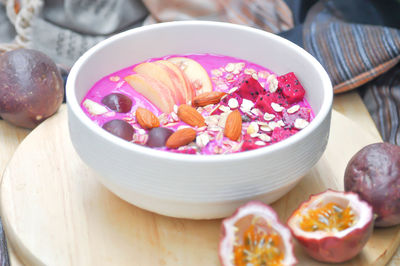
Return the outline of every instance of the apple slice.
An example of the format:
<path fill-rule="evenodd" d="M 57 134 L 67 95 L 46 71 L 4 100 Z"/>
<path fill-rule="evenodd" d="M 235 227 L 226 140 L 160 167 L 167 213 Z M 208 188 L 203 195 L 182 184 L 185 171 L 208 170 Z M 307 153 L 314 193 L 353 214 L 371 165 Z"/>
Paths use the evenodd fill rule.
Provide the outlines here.
<path fill-rule="evenodd" d="M 160 65 L 166 69 L 170 73 L 171 77 L 175 84 L 175 87 L 180 90 L 181 93 L 185 99 L 185 104 L 192 100 L 193 96 L 193 90 L 192 86 L 190 82 L 179 68 L 173 63 L 166 60 L 158 60 L 160 61 L 155 61 L 155 63 Z"/>
<path fill-rule="evenodd" d="M 194 89 L 196 95 L 198 95 L 205 92 L 209 92 L 213 90 L 212 84 L 207 72 L 198 62 L 192 59 L 184 57 L 171 57 L 173 58 L 166 59 L 179 67 L 187 77 L 191 83 Z"/>
<path fill-rule="evenodd" d="M 152 62 L 146 62 L 138 65 L 133 69 L 136 73 L 145 75 L 164 84 L 166 88 L 170 91 L 176 104 L 179 105 L 185 103 L 185 95 L 182 95 L 180 89 L 176 88 L 177 84 L 173 81 L 171 76 L 169 72 L 166 69 L 159 65 Z"/>
<path fill-rule="evenodd" d="M 145 97 L 152 103 L 156 106 L 163 112 L 168 114 L 172 112 L 175 102 L 170 90 L 162 83 L 157 80 L 143 74 L 132 74 L 124 78 L 127 83 L 135 90 L 141 94 Z"/>

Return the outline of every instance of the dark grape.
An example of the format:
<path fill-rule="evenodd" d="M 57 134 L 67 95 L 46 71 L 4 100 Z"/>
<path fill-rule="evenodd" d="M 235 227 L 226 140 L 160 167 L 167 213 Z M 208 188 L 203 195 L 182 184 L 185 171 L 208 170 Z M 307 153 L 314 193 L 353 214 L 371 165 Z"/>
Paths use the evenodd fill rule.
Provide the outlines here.
<path fill-rule="evenodd" d="M 173 130 L 167 128 L 159 127 L 155 127 L 157 128 L 153 128 L 149 131 L 148 136 L 149 136 L 146 145 L 150 147 L 161 147 L 165 146 L 165 144 L 168 138 L 172 135 L 173 131 Z"/>
<path fill-rule="evenodd" d="M 133 135 L 135 132 L 134 128 L 128 123 L 126 121 L 115 119 L 117 120 L 113 120 L 106 122 L 103 126 L 103 128 L 112 134 L 128 141 L 130 141 L 133 139 Z"/>
<path fill-rule="evenodd" d="M 101 102 L 106 106 L 112 110 L 121 113 L 126 113 L 130 111 L 132 106 L 132 100 L 127 96 L 123 94 L 119 93 L 113 93 L 104 97 Z"/>

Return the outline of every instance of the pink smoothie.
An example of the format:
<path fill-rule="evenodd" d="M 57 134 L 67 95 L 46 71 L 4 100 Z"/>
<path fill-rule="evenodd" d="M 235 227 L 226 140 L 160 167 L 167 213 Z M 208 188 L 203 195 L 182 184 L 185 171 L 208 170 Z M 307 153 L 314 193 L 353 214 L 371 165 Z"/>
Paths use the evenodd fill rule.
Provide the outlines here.
<path fill-rule="evenodd" d="M 313 111 L 305 98 L 297 102 L 291 103 L 282 111 L 276 112 L 266 120 L 264 114 L 254 108 L 245 113 L 240 105 L 236 108 L 230 108 L 228 101 L 233 96 L 229 95 L 219 105 L 215 105 L 196 108 L 206 120 L 207 127 L 201 128 L 195 128 L 198 137 L 190 144 L 174 149 L 163 147 L 153 148 L 166 151 L 193 154 L 222 154 L 233 153 L 267 146 L 280 141 L 294 134 L 306 126 L 314 117 Z M 139 63 L 120 70 L 102 78 L 88 91 L 81 104 L 83 110 L 97 125 L 102 126 L 109 121 L 117 119 L 126 121 L 133 127 L 135 132 L 131 141 L 138 145 L 145 145 L 148 140 L 148 130 L 143 129 L 136 121 L 135 112 L 138 107 L 146 108 L 159 117 L 161 127 L 165 127 L 175 131 L 188 125 L 178 119 L 176 113 L 164 114 L 160 109 L 129 85 L 124 78 L 135 73 L 133 67 L 144 62 Z M 145 62 L 151 62 L 159 60 L 165 60 L 172 57 L 187 57 L 196 61 L 207 71 L 213 86 L 213 91 L 231 92 L 240 85 L 241 81 L 252 76 L 257 79 L 261 86 L 268 90 L 270 83 L 276 81 L 276 75 L 271 70 L 256 64 L 236 58 L 212 54 L 190 54 L 186 55 L 170 55 L 160 58 L 153 58 Z M 239 109 L 243 117 L 242 134 L 238 141 L 229 140 L 223 133 L 224 122 L 220 122 L 220 128 L 211 123 L 208 117 L 213 115 L 220 118 L 227 109 Z M 133 103 L 130 111 L 125 113 L 119 113 L 112 110 L 102 103 L 102 99 L 112 93 L 120 93 L 129 97 Z M 251 141 L 252 146 L 246 145 L 242 143 Z"/>

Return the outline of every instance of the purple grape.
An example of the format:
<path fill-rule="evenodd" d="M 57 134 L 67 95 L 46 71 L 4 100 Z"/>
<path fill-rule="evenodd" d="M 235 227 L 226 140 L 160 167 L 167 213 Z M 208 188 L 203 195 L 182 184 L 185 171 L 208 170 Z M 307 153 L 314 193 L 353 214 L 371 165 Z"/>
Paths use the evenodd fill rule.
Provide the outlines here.
<path fill-rule="evenodd" d="M 157 128 L 152 128 L 148 133 L 148 139 L 146 145 L 149 147 L 161 147 L 165 146 L 165 144 L 168 138 L 172 135 L 173 131 L 173 130 L 167 128 L 159 127 L 155 127 Z"/>
<path fill-rule="evenodd" d="M 130 111 L 132 106 L 132 100 L 127 96 L 123 94 L 117 93 L 113 93 L 104 97 L 101 102 L 106 106 L 112 110 L 121 113 L 126 113 Z"/>
<path fill-rule="evenodd" d="M 122 120 L 115 119 L 107 122 L 103 125 L 103 129 L 104 129 L 112 134 L 128 141 L 130 141 L 133 139 L 133 135 L 135 132 L 134 128 L 128 123 L 126 121 Z"/>

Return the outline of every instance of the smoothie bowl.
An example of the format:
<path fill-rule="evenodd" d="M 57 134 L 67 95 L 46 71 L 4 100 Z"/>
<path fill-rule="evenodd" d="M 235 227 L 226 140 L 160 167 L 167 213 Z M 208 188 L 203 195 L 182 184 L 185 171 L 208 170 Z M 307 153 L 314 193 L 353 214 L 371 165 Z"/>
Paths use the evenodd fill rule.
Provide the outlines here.
<path fill-rule="evenodd" d="M 231 214 L 236 207 L 251 199 L 258 199 L 270 204 L 293 188 L 318 160 L 324 151 L 328 140 L 332 100 L 332 88 L 328 76 L 320 64 L 309 54 L 294 44 L 275 35 L 243 26 L 213 22 L 172 22 L 143 27 L 118 34 L 98 44 L 83 55 L 72 68 L 66 85 L 70 136 L 75 149 L 84 162 L 97 172 L 100 182 L 121 198 L 139 207 L 169 216 L 199 219 L 206 219 L 224 217 Z"/>

